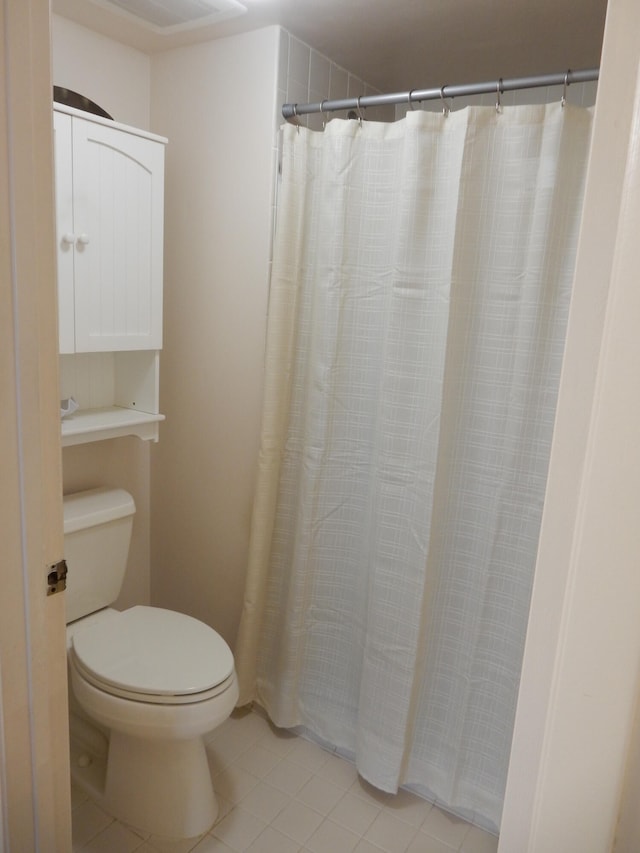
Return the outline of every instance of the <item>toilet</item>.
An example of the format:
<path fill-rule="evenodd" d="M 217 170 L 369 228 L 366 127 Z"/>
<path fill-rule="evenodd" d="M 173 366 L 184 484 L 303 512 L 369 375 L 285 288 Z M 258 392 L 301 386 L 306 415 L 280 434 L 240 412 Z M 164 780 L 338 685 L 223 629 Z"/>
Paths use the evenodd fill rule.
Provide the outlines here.
<path fill-rule="evenodd" d="M 109 813 L 124 823 L 158 836 L 170 838 L 188 838 L 202 834 L 214 824 L 218 810 L 203 738 L 230 716 L 239 695 L 232 653 L 225 641 L 209 626 L 183 613 L 141 605 L 120 612 L 110 607 L 118 596 L 124 576 L 135 510 L 134 498 L 122 489 L 99 488 L 64 496 L 65 556 L 68 568 L 66 608 L 72 754 L 72 778 Z"/>

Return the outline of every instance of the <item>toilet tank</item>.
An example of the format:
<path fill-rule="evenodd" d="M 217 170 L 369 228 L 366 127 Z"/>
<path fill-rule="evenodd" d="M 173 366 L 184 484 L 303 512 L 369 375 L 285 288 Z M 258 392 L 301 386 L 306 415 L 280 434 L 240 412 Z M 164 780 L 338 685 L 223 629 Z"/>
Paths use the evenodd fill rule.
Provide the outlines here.
<path fill-rule="evenodd" d="M 135 509 L 135 504 L 131 495 L 123 489 L 102 487 L 66 495 L 63 500 L 64 514 L 64 541 L 65 557 L 68 569 L 67 584 L 65 595 L 66 619 L 68 623 L 108 606 L 117 599 L 124 579 Z"/>

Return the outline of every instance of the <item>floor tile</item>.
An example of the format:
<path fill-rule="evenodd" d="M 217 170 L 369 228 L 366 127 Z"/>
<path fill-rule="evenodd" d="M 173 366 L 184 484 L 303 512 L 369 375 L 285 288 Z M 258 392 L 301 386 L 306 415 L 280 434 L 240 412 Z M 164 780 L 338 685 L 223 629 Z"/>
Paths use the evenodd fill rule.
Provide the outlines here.
<path fill-rule="evenodd" d="M 305 844 L 323 820 L 323 816 L 302 803 L 292 800 L 271 823 L 273 827 L 302 845 Z"/>
<path fill-rule="evenodd" d="M 124 824 L 122 825 L 132 833 L 137 836 L 141 839 L 146 841 L 150 839 L 151 833 L 140 829 L 136 827 Z"/>
<path fill-rule="evenodd" d="M 71 785 L 71 805 L 72 809 L 85 802 L 89 799 L 89 798 L 85 791 L 77 785 L 72 782 Z"/>
<path fill-rule="evenodd" d="M 294 762 L 291 761 L 287 758 L 283 758 L 266 777 L 264 781 L 283 791 L 291 796 L 295 796 L 309 780 L 313 775 L 311 771 Z"/>
<path fill-rule="evenodd" d="M 234 850 L 222 841 L 212 836 L 208 835 L 197 844 L 193 849 L 192 853 L 237 853 Z"/>
<path fill-rule="evenodd" d="M 365 839 L 362 839 L 358 844 L 354 850 L 354 853 L 381 853 L 381 848 L 373 844 Z"/>
<path fill-rule="evenodd" d="M 278 729 L 271 727 L 263 736 L 258 743 L 278 755 L 282 758 L 286 757 L 294 746 L 298 738 L 292 733 L 287 731 Z"/>
<path fill-rule="evenodd" d="M 318 771 L 329 758 L 331 753 L 325 750 L 316 744 L 299 737 L 296 742 L 288 753 L 286 758 L 300 765 L 314 773 Z"/>
<path fill-rule="evenodd" d="M 472 826 L 465 837 L 460 849 L 461 853 L 496 853 L 498 845 L 498 837 L 484 831 L 477 827 Z"/>
<path fill-rule="evenodd" d="M 378 846 L 387 853 L 404 853 L 418 832 L 415 827 L 397 819 L 387 812 L 381 811 L 365 834 L 365 839 Z"/>
<path fill-rule="evenodd" d="M 379 806 L 347 791 L 329 815 L 331 819 L 360 836 L 364 834 L 380 812 Z"/>
<path fill-rule="evenodd" d="M 290 801 L 289 795 L 274 787 L 263 782 L 259 782 L 242 800 L 242 808 L 257 817 L 269 823 L 281 812 Z"/>
<path fill-rule="evenodd" d="M 169 839 L 151 835 L 147 842 L 157 853 L 190 853 L 199 842 L 201 837 L 185 839 Z"/>
<path fill-rule="evenodd" d="M 359 836 L 351 832 L 342 826 L 326 818 L 306 842 L 306 848 L 313 853 L 336 853 L 337 850 L 341 853 L 352 853 L 359 841 Z"/>
<path fill-rule="evenodd" d="M 258 743 L 251 746 L 233 762 L 235 766 L 245 770 L 255 776 L 262 779 L 278 764 L 281 759 L 278 755 L 262 746 Z"/>
<path fill-rule="evenodd" d="M 117 821 L 113 821 L 112 823 L 99 833 L 87 844 L 83 848 L 83 853 L 126 853 L 133 853 L 144 844 L 144 839 L 129 830 Z"/>
<path fill-rule="evenodd" d="M 269 825 L 247 849 L 247 853 L 298 853 L 300 847 L 298 842 L 286 836 Z M 332 853 L 336 853 L 335 849 Z"/>
<path fill-rule="evenodd" d="M 222 841 L 236 851 L 245 851 L 266 827 L 266 823 L 250 813 L 240 808 L 236 808 L 226 817 L 214 826 L 211 835 Z"/>
<path fill-rule="evenodd" d="M 381 791 L 364 780 L 359 775 L 348 791 L 358 796 L 381 807 L 383 807 L 389 800 L 391 796 L 389 793 Z"/>
<path fill-rule="evenodd" d="M 249 792 L 253 788 L 258 784 L 259 779 L 246 771 L 232 764 L 213 777 L 213 786 L 216 793 L 234 805 L 237 805 Z"/>
<path fill-rule="evenodd" d="M 406 790 L 401 790 L 395 795 L 391 795 L 385 802 L 383 808 L 395 817 L 408 823 L 417 828 L 423 824 L 432 807 L 431 803 Z"/>
<path fill-rule="evenodd" d="M 323 815 L 327 815 L 344 795 L 343 791 L 328 781 L 317 776 L 313 776 L 296 795 L 296 799 L 304 803 Z"/>
<path fill-rule="evenodd" d="M 218 814 L 216 820 L 217 823 L 224 818 L 231 811 L 234 806 L 234 804 L 223 796 L 216 792 L 216 797 L 218 805 Z"/>
<path fill-rule="evenodd" d="M 316 771 L 317 775 L 331 782 L 346 791 L 355 783 L 358 777 L 356 768 L 349 762 L 332 753 L 322 766 Z"/>
<path fill-rule="evenodd" d="M 434 806 L 429 812 L 421 828 L 423 832 L 449 845 L 455 849 L 459 848 L 468 832 L 470 827 L 468 823 Z"/>
<path fill-rule="evenodd" d="M 271 725 L 265 716 L 255 711 L 246 708 L 244 709 L 236 709 L 229 719 L 229 724 L 232 730 L 238 730 L 248 742 L 256 742 L 267 733 L 270 731 Z"/>
<path fill-rule="evenodd" d="M 447 845 L 441 841 L 425 834 L 426 833 L 419 832 L 407 849 L 406 853 L 453 853 L 458 849 Z"/>
<path fill-rule="evenodd" d="M 235 733 L 226 738 L 218 738 L 212 741 L 207 741 L 206 748 L 210 763 L 214 769 L 220 770 L 228 766 L 232 763 L 248 749 L 250 748 L 251 744 L 247 743 L 241 734 Z"/>
<path fill-rule="evenodd" d="M 72 830 L 73 850 L 78 850 L 113 822 L 113 818 L 108 815 L 90 800 L 86 800 L 73 810 L 72 819 Z"/>

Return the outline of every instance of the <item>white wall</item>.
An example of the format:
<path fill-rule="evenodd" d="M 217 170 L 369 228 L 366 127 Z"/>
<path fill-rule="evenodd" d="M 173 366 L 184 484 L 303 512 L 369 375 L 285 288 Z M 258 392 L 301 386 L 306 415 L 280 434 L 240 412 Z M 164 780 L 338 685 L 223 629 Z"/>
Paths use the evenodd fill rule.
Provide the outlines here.
<path fill-rule="evenodd" d="M 150 99 L 150 61 L 147 55 L 57 15 L 52 15 L 52 59 L 54 84 L 72 90 L 88 97 L 108 112 L 116 121 L 149 131 Z"/>
<path fill-rule="evenodd" d="M 261 414 L 263 356 L 267 305 L 273 193 L 273 139 L 278 61 L 279 28 L 273 27 L 221 40 L 170 51 L 152 58 L 152 130 L 168 137 L 166 172 L 164 343 L 160 375 L 161 409 L 166 415 L 159 444 L 152 449 L 152 603 L 189 613 L 216 627 L 231 644 L 235 638 L 242 599 Z"/>
<path fill-rule="evenodd" d="M 148 601 L 188 612 L 216 626 L 230 642 L 234 641 L 242 599 L 262 400 L 262 375 L 277 156 L 277 127 L 282 123 L 281 106 L 285 100 L 303 101 L 372 93 L 372 88 L 279 27 L 180 49 L 150 57 L 62 17 L 52 16 L 54 83 L 88 96 L 120 121 L 167 136 L 165 231 L 165 324 L 161 371 L 161 409 L 168 419 L 161 427 L 159 446 L 151 448 L 133 437 L 67 448 L 63 452 L 65 493 L 102 484 L 123 486 L 135 496 L 137 511 L 126 579 L 119 606 Z M 153 483 L 153 541 L 150 545 L 150 479 Z M 321 127 L 322 116 L 309 118 L 309 126 Z M 393 117 L 387 113 L 369 111 L 369 118 Z"/>
<path fill-rule="evenodd" d="M 305 101 L 372 91 L 364 83 L 279 27 L 273 27 L 153 56 L 151 129 L 169 138 L 166 169 L 165 266 L 165 343 L 161 363 L 161 407 L 167 418 L 161 429 L 161 443 L 152 449 L 152 603 L 185 611 L 213 625 L 233 646 L 243 598 L 261 416 L 269 273 L 277 165 L 277 128 L 282 124 L 281 107 L 285 100 Z"/>
<path fill-rule="evenodd" d="M 52 64 L 54 84 L 71 89 L 95 101 L 120 122 L 144 129 L 149 129 L 150 99 L 150 60 L 148 56 L 96 33 L 64 18 L 52 16 Z M 118 439 L 69 447 L 63 450 L 64 494 L 101 485 L 119 486 L 128 490 L 134 497 L 137 508 L 127 571 L 121 596 L 116 604 L 121 608 L 137 603 L 148 603 L 150 596 L 149 518 L 150 512 L 149 475 L 149 446 L 135 438 Z"/>

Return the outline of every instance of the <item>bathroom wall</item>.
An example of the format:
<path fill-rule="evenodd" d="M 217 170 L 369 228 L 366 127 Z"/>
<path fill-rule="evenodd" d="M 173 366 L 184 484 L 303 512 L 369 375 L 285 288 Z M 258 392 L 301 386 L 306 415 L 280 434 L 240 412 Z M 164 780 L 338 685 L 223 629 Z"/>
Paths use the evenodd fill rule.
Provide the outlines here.
<path fill-rule="evenodd" d="M 165 192 L 165 327 L 160 379 L 161 408 L 166 415 L 159 444 L 152 448 L 152 603 L 184 611 L 215 626 L 230 643 L 235 637 L 243 589 L 262 400 L 262 370 L 267 304 L 274 160 L 272 153 L 278 59 L 279 28 L 271 28 L 167 52 L 152 57 L 152 130 L 168 137 Z"/>
<path fill-rule="evenodd" d="M 277 27 L 148 56 L 61 17 L 52 16 L 54 82 L 91 97 L 118 120 L 167 136 L 165 239 L 165 341 L 161 361 L 161 409 L 167 417 L 160 430 L 160 444 L 152 446 L 130 438 L 66 448 L 63 453 L 65 492 L 107 483 L 130 489 L 136 501 L 137 513 L 127 575 L 119 606 L 148 601 L 186 611 L 216 626 L 233 644 L 242 602 L 262 403 L 262 378 L 272 227 L 276 188 L 278 135 L 282 102 L 304 102 L 371 94 L 376 90 L 289 33 Z M 504 94 L 503 104 L 560 99 L 562 92 L 550 89 Z M 569 86 L 569 102 L 593 103 L 595 84 Z M 404 106 L 365 110 L 366 119 L 390 120 L 407 110 Z M 323 115 L 300 118 L 311 129 L 322 129 Z M 493 94 L 474 99 L 476 103 L 494 103 Z M 467 101 L 455 99 L 454 108 L 462 108 Z M 427 108 L 442 108 L 433 101 Z"/>
<path fill-rule="evenodd" d="M 54 85 L 65 87 L 89 97 L 106 110 L 116 121 L 149 131 L 150 99 L 150 58 L 145 54 L 108 38 L 58 15 L 52 15 L 52 57 Z"/>
<path fill-rule="evenodd" d="M 164 347 L 161 359 L 161 409 L 168 419 L 160 427 L 160 443 L 152 447 L 132 437 L 67 448 L 63 451 L 65 493 L 102 484 L 122 485 L 135 496 L 137 512 L 125 585 L 118 606 L 148 601 L 188 612 L 216 626 L 233 643 L 242 601 L 262 401 L 262 374 L 277 167 L 278 128 L 282 122 L 281 106 L 284 101 L 303 102 L 373 93 L 374 89 L 279 27 L 148 56 L 59 16 L 52 17 L 54 83 L 84 94 L 105 108 L 116 120 L 167 136 L 165 235 L 165 310 Z M 393 108 L 367 111 L 366 118 L 393 119 Z M 320 130 L 323 117 L 311 116 L 302 122 Z"/>
<path fill-rule="evenodd" d="M 150 60 L 147 56 L 55 14 L 52 18 L 52 59 L 54 84 L 68 88 L 87 96 L 108 111 L 117 121 L 144 129 L 149 129 L 150 101 Z M 63 484 L 65 493 L 102 485 L 110 485 L 125 488 L 133 495 L 136 503 L 136 514 L 126 576 L 117 606 L 126 607 L 136 603 L 148 603 L 150 598 L 149 520 L 150 512 L 150 498 L 149 445 L 135 438 L 129 437 L 63 448 Z"/>
<path fill-rule="evenodd" d="M 278 132 L 283 101 L 304 102 L 371 92 L 364 83 L 277 26 L 225 39 L 153 55 L 151 129 L 169 138 L 166 173 L 165 266 L 165 341 L 161 372 L 161 407 L 167 417 L 158 446 L 152 448 L 152 603 L 184 611 L 213 625 L 233 646 L 242 605 L 260 429 L 271 239 L 276 187 Z M 322 117 L 309 125 L 322 127 Z"/>

